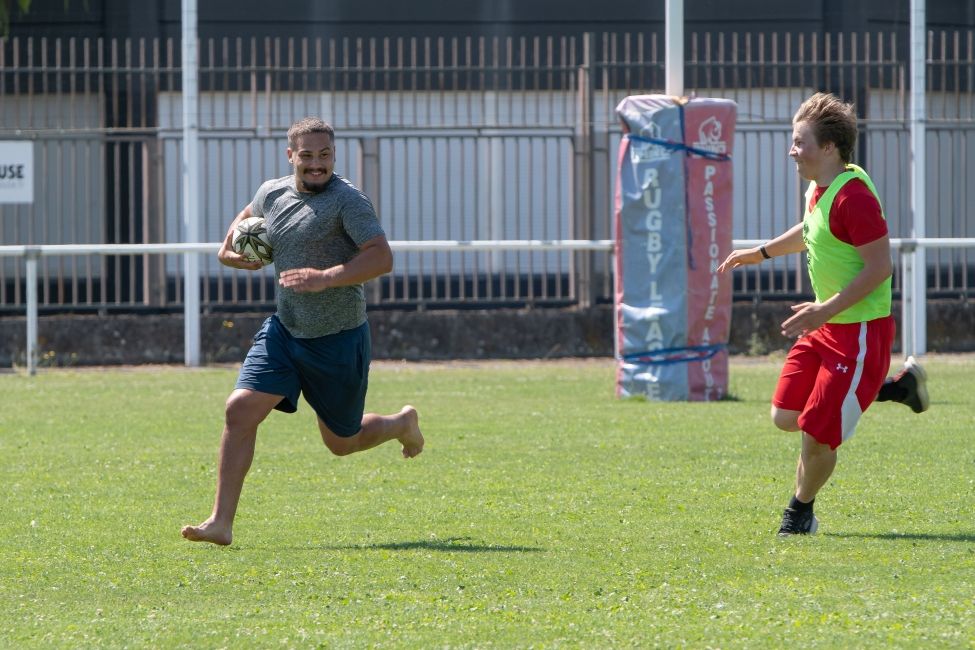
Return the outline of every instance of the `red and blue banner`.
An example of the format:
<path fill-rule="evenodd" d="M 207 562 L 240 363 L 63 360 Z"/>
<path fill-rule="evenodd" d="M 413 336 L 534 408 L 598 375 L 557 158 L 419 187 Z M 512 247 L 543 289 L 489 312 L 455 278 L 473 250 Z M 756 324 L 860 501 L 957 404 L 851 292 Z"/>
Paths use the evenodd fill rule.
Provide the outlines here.
<path fill-rule="evenodd" d="M 730 253 L 732 244 L 732 145 L 736 119 L 736 103 L 721 99 L 685 99 L 662 95 L 629 96 L 616 107 L 625 131 L 620 149 L 615 207 L 616 276 L 617 394 L 622 397 L 641 395 L 653 400 L 718 400 L 728 392 L 728 344 L 731 309 L 730 276 L 717 274 L 717 266 Z"/>

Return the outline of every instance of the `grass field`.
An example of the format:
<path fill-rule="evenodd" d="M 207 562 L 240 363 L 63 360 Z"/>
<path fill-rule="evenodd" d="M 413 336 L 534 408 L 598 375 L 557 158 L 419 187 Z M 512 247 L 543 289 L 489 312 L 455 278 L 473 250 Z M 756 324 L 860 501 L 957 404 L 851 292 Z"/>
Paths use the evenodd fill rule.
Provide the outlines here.
<path fill-rule="evenodd" d="M 737 359 L 732 361 L 732 400 L 709 404 L 621 402 L 613 398 L 613 362 L 375 364 L 368 407 L 384 413 L 411 402 L 419 408 L 428 448 L 418 459 L 404 461 L 395 443 L 342 459 L 326 453 L 304 403 L 296 415 L 273 414 L 261 429 L 255 461 L 244 491 L 231 548 L 182 541 L 179 527 L 205 519 L 212 503 L 223 402 L 235 379 L 236 369 L 92 369 L 0 376 L 0 645 L 13 648 L 100 647 L 548 648 L 687 647 L 975 647 L 975 400 L 972 396 L 975 357 L 929 357 L 932 410 L 918 417 L 899 404 L 877 404 L 868 411 L 855 437 L 842 447 L 837 472 L 817 500 L 820 535 L 782 540 L 773 535 L 793 486 L 799 435 L 776 432 L 768 421 L 768 401 L 781 361 Z"/>

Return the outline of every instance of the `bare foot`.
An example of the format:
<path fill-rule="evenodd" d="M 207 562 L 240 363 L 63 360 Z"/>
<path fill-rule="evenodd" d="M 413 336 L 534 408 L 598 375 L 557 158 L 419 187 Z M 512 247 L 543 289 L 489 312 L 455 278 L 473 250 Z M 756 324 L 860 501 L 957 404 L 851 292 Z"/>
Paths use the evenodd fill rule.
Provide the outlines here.
<path fill-rule="evenodd" d="M 231 529 L 215 524 L 210 518 L 198 526 L 184 526 L 181 530 L 181 535 L 186 539 L 192 541 L 204 541 L 219 545 L 230 545 L 232 541 L 232 533 Z"/>
<path fill-rule="evenodd" d="M 402 445 L 402 453 L 405 458 L 413 458 L 421 453 L 425 442 L 418 424 L 418 414 L 415 408 L 410 405 L 406 405 L 400 410 L 400 415 L 405 418 L 406 431 L 398 438 Z"/>

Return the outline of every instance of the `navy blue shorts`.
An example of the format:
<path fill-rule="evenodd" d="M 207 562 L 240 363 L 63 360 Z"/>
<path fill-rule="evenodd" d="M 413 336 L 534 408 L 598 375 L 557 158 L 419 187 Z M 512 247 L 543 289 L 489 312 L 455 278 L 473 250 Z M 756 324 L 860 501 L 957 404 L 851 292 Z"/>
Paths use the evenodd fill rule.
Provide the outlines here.
<path fill-rule="evenodd" d="M 357 434 L 361 428 L 371 357 L 371 342 L 368 322 L 356 328 L 321 337 L 308 339 L 294 338 L 275 315 L 271 315 L 254 336 L 253 342 L 241 369 L 236 385 L 237 389 L 247 389 L 284 397 L 275 408 L 288 413 L 296 412 L 298 398 L 301 393 L 328 428 L 338 436 L 347 437 Z"/>

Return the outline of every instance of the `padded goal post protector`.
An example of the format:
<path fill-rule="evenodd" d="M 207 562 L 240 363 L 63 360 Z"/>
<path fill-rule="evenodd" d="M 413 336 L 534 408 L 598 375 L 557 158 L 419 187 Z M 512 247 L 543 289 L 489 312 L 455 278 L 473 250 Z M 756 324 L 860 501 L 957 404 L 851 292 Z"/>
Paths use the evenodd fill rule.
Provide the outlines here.
<path fill-rule="evenodd" d="M 718 275 L 717 267 L 732 250 L 732 147 L 736 118 L 736 105 L 732 100 L 645 95 L 625 97 L 616 108 L 625 132 L 619 153 L 615 208 L 615 299 L 618 397 L 641 396 L 657 401 L 709 401 L 723 398 L 728 388 L 728 343 L 731 311 L 731 274 Z"/>

